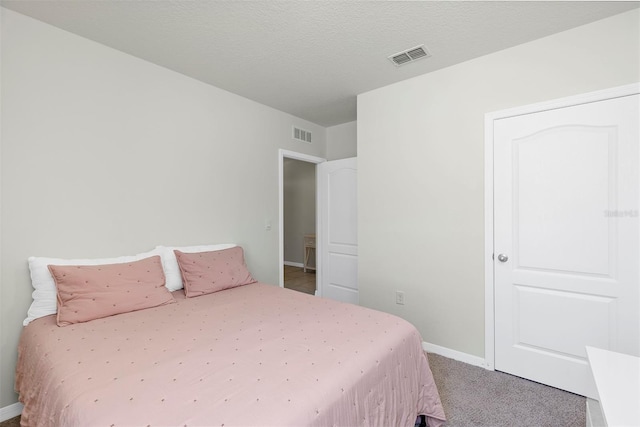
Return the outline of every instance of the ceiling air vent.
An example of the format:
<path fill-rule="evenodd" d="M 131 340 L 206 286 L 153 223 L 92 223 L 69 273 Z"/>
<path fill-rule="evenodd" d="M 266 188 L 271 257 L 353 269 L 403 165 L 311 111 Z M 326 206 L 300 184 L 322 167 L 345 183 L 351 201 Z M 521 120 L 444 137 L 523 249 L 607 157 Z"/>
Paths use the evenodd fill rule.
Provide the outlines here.
<path fill-rule="evenodd" d="M 293 139 L 303 142 L 310 143 L 312 142 L 312 135 L 310 131 L 308 131 L 298 128 L 294 126 L 293 129 Z"/>
<path fill-rule="evenodd" d="M 424 45 L 420 45 L 395 54 L 388 57 L 396 66 L 400 66 L 417 60 L 423 58 L 430 57 L 431 55 Z"/>

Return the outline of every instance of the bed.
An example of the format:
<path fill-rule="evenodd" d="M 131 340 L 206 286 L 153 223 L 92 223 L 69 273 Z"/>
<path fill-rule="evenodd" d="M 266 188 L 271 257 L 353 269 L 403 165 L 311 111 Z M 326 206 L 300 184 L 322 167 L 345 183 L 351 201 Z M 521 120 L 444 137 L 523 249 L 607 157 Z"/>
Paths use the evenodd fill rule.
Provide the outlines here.
<path fill-rule="evenodd" d="M 320 298 L 261 283 L 253 283 L 187 299 L 183 289 L 172 292 L 175 303 L 125 313 L 59 327 L 55 315 L 42 316 L 25 326 L 19 342 L 16 387 L 23 405 L 22 426 L 238 426 L 242 425 L 289 426 L 413 426 L 417 415 L 426 415 L 427 426 L 443 425 L 445 417 L 419 334 L 411 324 L 392 315 L 353 305 Z"/>

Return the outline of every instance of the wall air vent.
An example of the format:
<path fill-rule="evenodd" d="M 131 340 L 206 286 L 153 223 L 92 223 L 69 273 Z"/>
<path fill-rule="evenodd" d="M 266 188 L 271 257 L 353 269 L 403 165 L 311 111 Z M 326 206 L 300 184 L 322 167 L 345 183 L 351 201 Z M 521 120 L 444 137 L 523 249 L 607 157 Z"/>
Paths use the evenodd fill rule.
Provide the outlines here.
<path fill-rule="evenodd" d="M 424 45 L 420 45 L 392 55 L 388 57 L 396 66 L 400 66 L 418 60 L 418 59 L 430 57 L 431 55 Z"/>
<path fill-rule="evenodd" d="M 307 143 L 311 143 L 312 141 L 312 135 L 310 131 L 308 131 L 298 128 L 294 126 L 292 135 L 293 139 L 303 142 Z"/>

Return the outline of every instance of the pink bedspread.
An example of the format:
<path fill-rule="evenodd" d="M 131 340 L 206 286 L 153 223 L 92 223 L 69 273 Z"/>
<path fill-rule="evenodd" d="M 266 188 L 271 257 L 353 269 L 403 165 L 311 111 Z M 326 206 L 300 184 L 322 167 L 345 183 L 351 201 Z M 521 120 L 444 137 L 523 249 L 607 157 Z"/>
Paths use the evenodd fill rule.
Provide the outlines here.
<path fill-rule="evenodd" d="M 430 427 L 442 424 L 444 414 L 427 360 L 422 350 L 420 335 L 411 324 L 395 316 L 356 306 L 319 298 L 259 283 L 186 300 L 181 291 L 175 292 L 177 303 L 64 327 L 56 327 L 54 315 L 35 320 L 24 328 L 19 345 L 16 388 L 24 405 L 22 424 L 28 426 L 127 426 L 133 425 L 228 426 L 236 425 L 305 426 L 413 426 L 417 414 L 427 414 Z"/>

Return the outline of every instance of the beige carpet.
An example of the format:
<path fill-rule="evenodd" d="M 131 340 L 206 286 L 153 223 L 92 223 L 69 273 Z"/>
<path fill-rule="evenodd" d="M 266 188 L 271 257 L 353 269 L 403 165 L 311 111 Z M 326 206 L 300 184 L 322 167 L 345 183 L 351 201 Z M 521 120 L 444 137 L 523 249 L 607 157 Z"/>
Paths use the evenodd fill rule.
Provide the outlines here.
<path fill-rule="evenodd" d="M 585 427 L 585 419 L 586 401 L 584 397 L 497 371 L 490 371 L 430 353 L 428 357 L 433 374 L 436 381 L 447 418 L 447 427 Z"/>
<path fill-rule="evenodd" d="M 0 427 L 19 427 L 20 425 L 20 416 L 13 418 L 0 423 Z"/>

